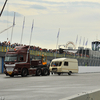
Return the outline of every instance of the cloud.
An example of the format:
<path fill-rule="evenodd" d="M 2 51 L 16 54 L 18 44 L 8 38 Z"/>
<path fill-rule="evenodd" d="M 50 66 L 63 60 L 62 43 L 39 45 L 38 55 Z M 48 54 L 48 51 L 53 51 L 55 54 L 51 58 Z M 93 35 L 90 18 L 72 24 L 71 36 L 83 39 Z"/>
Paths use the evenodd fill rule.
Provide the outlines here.
<path fill-rule="evenodd" d="M 49 1 L 47 0 L 26 0 L 22 1 L 24 0 L 20 1 L 22 2 L 10 3 L 10 9 L 12 9 L 19 13 L 20 14 L 26 15 L 30 15 L 34 14 L 35 15 L 39 14 L 43 13 L 41 14 L 54 13 L 69 13 L 67 12 L 71 13 L 80 12 L 80 8 L 85 8 L 83 9 L 88 8 L 100 8 L 100 3 L 94 2 L 92 2 L 92 0 L 91 1 L 91 3 L 89 0 L 88 1 L 88 3 L 86 0 L 84 1 L 82 0 L 78 1 L 80 0 L 76 0 L 72 1 L 74 0 L 68 1 L 70 0 L 66 1 L 62 0 L 63 1 L 59 0 L 58 1 L 56 0 L 52 1 L 54 0 Z M 35 13 L 30 13 L 33 12 Z M 40 11 L 41 9 L 41 13 Z"/>
<path fill-rule="evenodd" d="M 47 3 L 47 4 L 60 4 L 61 2 L 56 2 L 56 1 L 47 1 L 47 0 L 45 1 L 45 0 L 24 0 L 24 1 L 28 1 L 28 2 Z M 63 3 L 63 2 L 62 3 Z"/>
<path fill-rule="evenodd" d="M 14 16 L 14 11 L 10 11 L 10 12 L 6 10 L 6 11 L 3 12 L 3 16 Z M 19 17 L 22 16 L 20 13 L 15 12 L 15 16 Z"/>
<path fill-rule="evenodd" d="M 70 2 L 66 3 L 68 5 L 66 6 L 75 7 L 92 7 L 90 8 L 95 7 L 97 8 L 98 6 L 100 9 L 100 3 L 94 2 Z"/>
<path fill-rule="evenodd" d="M 92 22 L 90 21 L 95 22 L 96 22 L 100 21 L 100 13 L 93 11 L 88 11 L 90 12 L 85 12 L 83 16 L 83 14 L 79 17 L 81 18 L 77 18 L 82 21 L 83 20 L 84 22 L 84 20 L 88 22 Z"/>
<path fill-rule="evenodd" d="M 30 8 L 39 9 L 43 9 L 41 10 L 46 9 L 48 9 L 46 7 L 39 5 L 35 5 L 37 4 L 30 6 Z"/>
<path fill-rule="evenodd" d="M 53 4 L 51 5 L 56 4 L 61 4 L 59 5 L 64 4 L 77 5 L 79 7 L 81 7 L 83 5 L 88 6 L 88 7 L 92 5 L 92 6 L 95 5 L 99 7 L 100 7 L 100 1 L 96 0 L 95 1 L 93 0 L 24 0 L 24 3 L 26 1 L 35 3 L 39 3 L 42 4 L 40 3 Z"/>
<path fill-rule="evenodd" d="M 19 42 L 19 35 L 21 35 L 21 30 L 22 26 L 23 18 L 21 15 L 22 13 L 25 17 L 25 26 L 24 31 L 23 44 L 28 44 L 29 42 L 29 35 L 31 27 L 32 20 L 34 17 L 35 22 L 34 26 L 32 43 L 37 46 L 51 48 L 56 48 L 56 42 L 58 30 L 59 27 L 60 29 L 59 44 L 63 44 L 68 42 L 69 41 L 73 41 L 73 43 L 76 39 L 77 34 L 80 36 L 84 37 L 87 39 L 89 36 L 89 40 L 90 42 L 94 40 L 95 34 L 99 34 L 100 32 L 99 23 L 100 25 L 100 0 L 99 1 L 97 0 L 20 0 L 14 1 L 11 0 L 11 2 L 9 2 L 9 9 L 5 8 L 4 12 L 2 13 L 6 15 L 6 16 L 2 17 L 1 16 L 2 20 L 0 19 L 1 20 L 0 23 L 2 22 L 2 24 L 0 28 L 0 30 L 3 30 L 7 25 L 6 26 L 7 21 L 4 19 L 6 19 L 7 13 L 6 9 L 9 11 L 8 14 L 10 20 L 8 21 L 12 21 L 14 14 L 13 10 L 14 11 L 17 12 L 16 15 L 16 17 L 18 13 L 22 17 L 17 17 L 16 20 L 16 25 L 14 29 L 13 43 L 14 42 Z M 1 38 L 1 42 L 2 40 L 3 42 L 6 37 L 6 35 L 1 34 L 3 38 Z"/>
<path fill-rule="evenodd" d="M 100 8 L 100 3 L 92 2 L 67 2 L 65 3 L 57 6 L 61 9 L 64 9 L 65 11 L 65 9 L 70 12 L 70 9 L 73 9 L 73 12 L 74 11 L 79 8 L 85 8 L 83 9 L 88 8 Z M 71 11 L 72 11 L 72 10 L 71 10 Z"/>
<path fill-rule="evenodd" d="M 65 3 L 70 2 L 95 2 L 100 3 L 100 0 L 47 0 L 45 1 L 52 2 L 59 2 L 57 3 L 61 2 Z M 44 1 L 46 0 L 42 0 Z"/>
<path fill-rule="evenodd" d="M 5 20 L 0 20 L 1 23 L 12 23 L 12 22 Z"/>

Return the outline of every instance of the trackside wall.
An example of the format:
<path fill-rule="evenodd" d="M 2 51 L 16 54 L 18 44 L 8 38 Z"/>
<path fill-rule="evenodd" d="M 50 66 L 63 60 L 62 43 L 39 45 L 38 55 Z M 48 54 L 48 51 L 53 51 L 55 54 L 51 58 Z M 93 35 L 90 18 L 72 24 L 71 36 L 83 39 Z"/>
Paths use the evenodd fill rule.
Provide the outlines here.
<path fill-rule="evenodd" d="M 100 72 L 100 66 L 79 66 L 79 70 L 78 73 L 85 73 L 96 72 Z"/>
<path fill-rule="evenodd" d="M 96 90 L 88 92 L 84 93 L 86 92 L 78 94 L 73 96 L 61 99 L 59 100 L 100 100 L 100 90 Z"/>

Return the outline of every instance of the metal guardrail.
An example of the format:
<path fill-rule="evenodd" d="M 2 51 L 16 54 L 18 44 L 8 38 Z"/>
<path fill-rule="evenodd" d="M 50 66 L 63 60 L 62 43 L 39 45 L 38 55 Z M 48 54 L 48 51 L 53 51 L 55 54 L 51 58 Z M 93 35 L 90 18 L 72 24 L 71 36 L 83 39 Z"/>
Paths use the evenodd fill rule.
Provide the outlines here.
<path fill-rule="evenodd" d="M 38 55 L 42 56 L 43 55 L 53 57 L 55 57 L 56 54 L 56 57 L 66 57 L 66 55 L 64 54 L 59 54 L 48 52 L 44 52 L 40 51 L 30 50 L 30 54 L 33 55 Z M 9 48 L 10 47 L 4 46 L 0 46 L 0 52 L 6 52 L 8 48 L 9 50 Z M 11 49 L 12 49 L 14 48 L 10 48 Z"/>
<path fill-rule="evenodd" d="M 6 52 L 7 51 L 7 47 L 5 46 L 0 46 L 0 51 L 2 52 Z"/>
<path fill-rule="evenodd" d="M 43 55 L 53 57 L 55 57 L 56 54 L 56 57 L 65 57 L 69 58 L 82 59 L 91 59 L 87 57 L 73 56 L 75 55 L 73 55 L 60 54 L 56 53 L 58 54 L 49 52 L 44 52 L 40 51 L 30 50 L 30 54 L 33 55 L 38 55 L 42 56 Z M 9 47 L 6 46 L 0 46 L 0 51 L 2 52 L 6 52 L 8 48 L 9 49 Z M 15 48 L 11 48 L 11 46 L 10 49 L 14 49 Z"/>
<path fill-rule="evenodd" d="M 42 56 L 43 55 L 53 57 L 55 57 L 56 54 L 56 57 L 65 57 L 69 58 L 82 59 L 91 59 L 87 57 L 73 56 L 75 55 L 73 55 L 60 54 L 56 53 L 58 54 L 49 52 L 44 52 L 40 51 L 30 50 L 30 54 L 33 55 L 38 55 Z M 6 46 L 0 46 L 0 52 L 6 52 L 8 48 L 9 49 L 9 47 Z M 11 48 L 11 46 L 10 49 L 14 49 L 15 48 Z"/>

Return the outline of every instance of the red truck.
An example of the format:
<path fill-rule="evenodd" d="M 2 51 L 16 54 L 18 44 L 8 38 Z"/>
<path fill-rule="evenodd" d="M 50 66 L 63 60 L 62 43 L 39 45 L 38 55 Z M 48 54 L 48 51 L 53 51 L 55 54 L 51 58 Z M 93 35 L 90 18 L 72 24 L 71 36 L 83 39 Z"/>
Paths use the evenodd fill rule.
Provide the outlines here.
<path fill-rule="evenodd" d="M 4 73 L 9 76 L 12 77 L 14 77 L 14 75 L 21 75 L 22 77 L 26 77 L 28 75 L 35 75 L 37 76 L 44 75 L 46 76 L 50 74 L 49 68 L 47 66 L 46 60 L 47 60 L 45 56 L 35 56 L 33 60 L 33 58 L 30 59 L 30 57 L 29 46 L 16 46 L 15 48 L 7 51 L 5 55 L 4 69 Z"/>

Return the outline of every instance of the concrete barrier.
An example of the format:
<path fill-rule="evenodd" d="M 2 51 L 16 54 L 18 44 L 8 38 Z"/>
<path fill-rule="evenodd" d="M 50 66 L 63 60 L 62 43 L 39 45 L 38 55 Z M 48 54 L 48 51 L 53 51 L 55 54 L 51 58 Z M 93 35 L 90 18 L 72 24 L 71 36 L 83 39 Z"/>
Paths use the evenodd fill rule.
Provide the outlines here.
<path fill-rule="evenodd" d="M 79 69 L 78 73 L 83 73 L 96 72 L 100 72 L 100 66 L 79 66 Z"/>
<path fill-rule="evenodd" d="M 100 100 L 100 90 L 93 90 L 95 91 L 86 92 L 75 95 L 73 95 L 73 96 L 61 99 L 59 100 Z"/>

